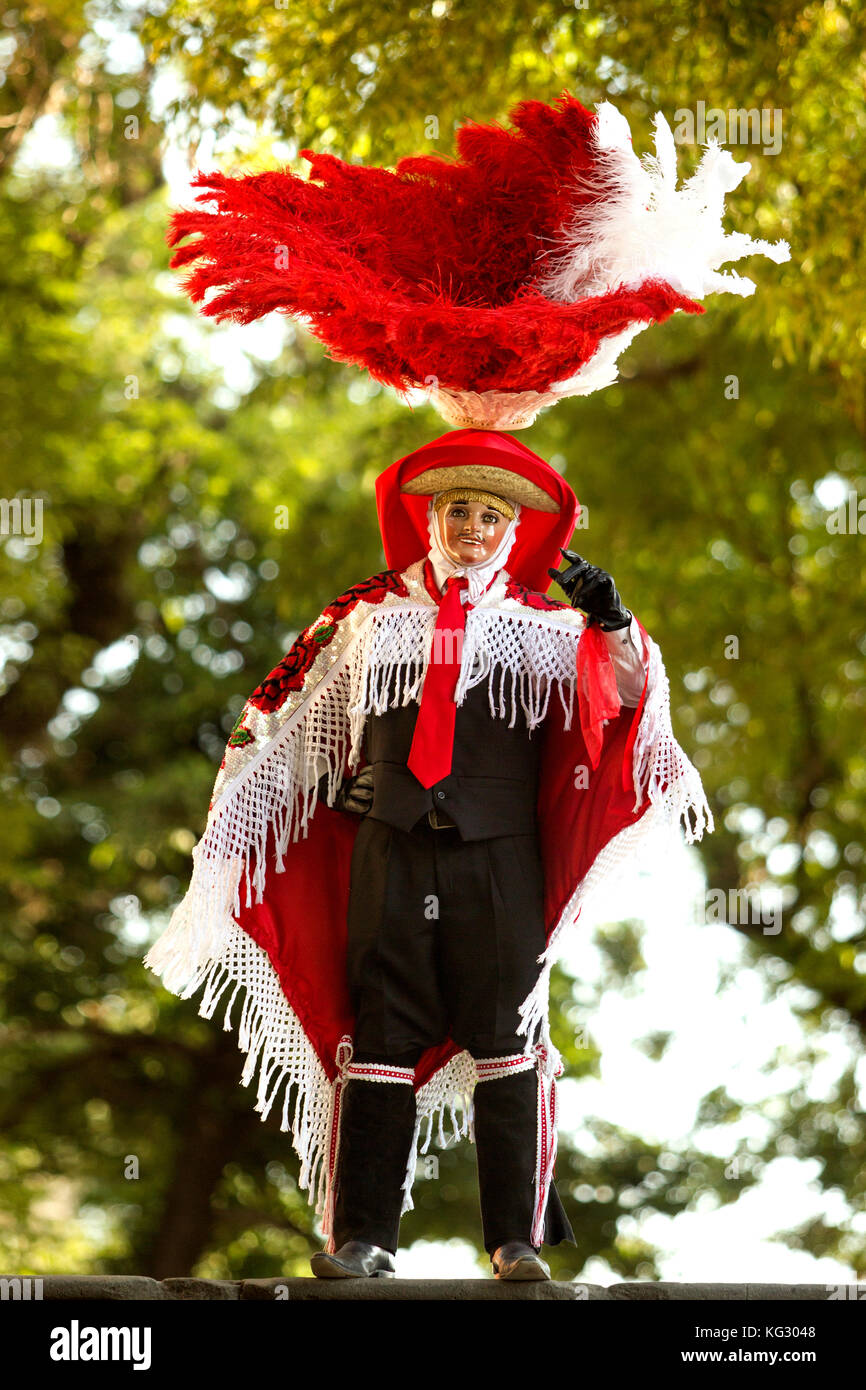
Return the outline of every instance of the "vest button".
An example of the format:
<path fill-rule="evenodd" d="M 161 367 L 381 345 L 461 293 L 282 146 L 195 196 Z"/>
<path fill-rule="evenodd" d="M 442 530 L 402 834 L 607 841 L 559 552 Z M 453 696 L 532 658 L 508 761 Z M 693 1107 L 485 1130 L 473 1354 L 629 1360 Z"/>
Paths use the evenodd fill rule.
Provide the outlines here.
<path fill-rule="evenodd" d="M 445 799 L 446 793 L 440 789 L 436 794 L 439 800 Z"/>

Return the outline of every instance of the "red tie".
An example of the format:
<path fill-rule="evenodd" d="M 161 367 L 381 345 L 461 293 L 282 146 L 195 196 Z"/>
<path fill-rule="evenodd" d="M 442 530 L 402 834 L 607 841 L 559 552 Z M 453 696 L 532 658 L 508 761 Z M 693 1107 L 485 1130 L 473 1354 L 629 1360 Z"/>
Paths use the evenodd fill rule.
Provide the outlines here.
<path fill-rule="evenodd" d="M 463 636 L 465 629 L 465 609 L 459 594 L 468 586 L 468 579 L 451 576 L 446 581 L 444 594 L 440 602 L 430 658 L 425 677 L 419 712 L 407 765 L 425 789 L 449 775 L 452 765 L 456 707 L 454 698 L 461 662 Z"/>

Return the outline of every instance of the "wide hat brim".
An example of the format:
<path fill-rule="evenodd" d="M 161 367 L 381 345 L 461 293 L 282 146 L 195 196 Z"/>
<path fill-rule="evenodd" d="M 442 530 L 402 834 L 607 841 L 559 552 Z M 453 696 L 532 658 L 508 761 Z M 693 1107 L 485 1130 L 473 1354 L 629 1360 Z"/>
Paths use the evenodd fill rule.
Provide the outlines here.
<path fill-rule="evenodd" d="M 466 464 L 428 469 L 402 486 L 401 492 L 417 495 L 432 495 L 447 490 L 464 486 L 487 491 L 510 502 L 545 512 L 559 512 L 560 504 L 540 487 L 524 477 L 505 468 L 478 464 Z"/>

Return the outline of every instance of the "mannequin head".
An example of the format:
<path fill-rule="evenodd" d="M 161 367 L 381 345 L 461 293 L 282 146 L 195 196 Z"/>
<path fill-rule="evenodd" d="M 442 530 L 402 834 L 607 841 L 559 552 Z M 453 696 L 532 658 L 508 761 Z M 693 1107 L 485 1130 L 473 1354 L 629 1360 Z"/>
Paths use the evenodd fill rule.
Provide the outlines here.
<path fill-rule="evenodd" d="M 474 489 L 452 489 L 436 499 L 435 505 L 443 548 L 450 558 L 460 565 L 482 564 L 496 554 L 515 511 L 509 502 L 492 494 L 483 494 Z"/>
<path fill-rule="evenodd" d="M 460 502 L 451 502 L 439 513 L 443 547 L 452 559 L 463 565 L 482 563 L 490 558 L 498 549 L 508 524 L 508 518 L 487 505 L 476 501 Z"/>

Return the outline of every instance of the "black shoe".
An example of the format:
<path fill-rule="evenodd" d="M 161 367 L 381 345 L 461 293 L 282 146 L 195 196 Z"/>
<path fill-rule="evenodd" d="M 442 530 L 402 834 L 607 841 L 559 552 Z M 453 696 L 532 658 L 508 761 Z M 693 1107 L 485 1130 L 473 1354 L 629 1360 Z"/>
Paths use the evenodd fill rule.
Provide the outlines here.
<path fill-rule="evenodd" d="M 323 1251 L 312 1256 L 310 1262 L 313 1274 L 320 1278 L 378 1277 L 396 1278 L 395 1258 L 389 1250 L 358 1240 L 351 1240 L 342 1245 L 340 1249 L 333 1254 Z"/>
<path fill-rule="evenodd" d="M 499 1247 L 491 1257 L 495 1278 L 506 1280 L 550 1280 L 550 1271 L 548 1265 L 542 1260 L 534 1247 L 521 1241 L 510 1241 Z"/>

